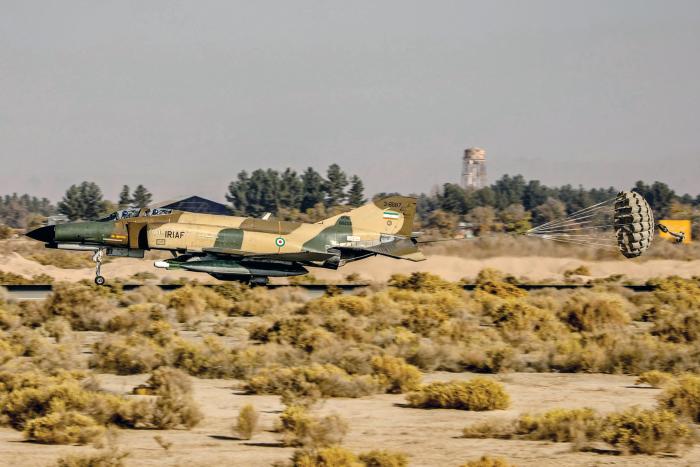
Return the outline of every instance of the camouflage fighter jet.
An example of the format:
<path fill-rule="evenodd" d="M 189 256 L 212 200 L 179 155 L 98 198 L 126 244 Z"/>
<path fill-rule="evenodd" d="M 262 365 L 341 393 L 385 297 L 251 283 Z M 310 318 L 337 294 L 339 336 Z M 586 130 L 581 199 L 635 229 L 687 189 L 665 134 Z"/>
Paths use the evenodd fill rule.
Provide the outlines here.
<path fill-rule="evenodd" d="M 97 221 L 70 223 L 41 227 L 26 234 L 31 238 L 44 242 L 46 247 L 68 250 L 93 251 L 96 268 L 95 284 L 101 285 L 106 282 L 100 271 L 103 255 L 122 257 L 143 258 L 145 250 L 169 250 L 174 258 L 155 262 L 154 267 L 172 270 L 176 269 L 208 273 L 217 279 L 241 281 L 261 285 L 268 283 L 268 277 L 289 277 L 308 273 L 307 267 L 336 269 L 349 262 L 377 255 L 422 262 L 425 258 L 417 247 L 416 235 L 412 231 L 416 208 L 416 198 L 390 196 L 316 223 L 307 223 L 195 213 L 166 209 L 153 208 L 121 210 Z"/>

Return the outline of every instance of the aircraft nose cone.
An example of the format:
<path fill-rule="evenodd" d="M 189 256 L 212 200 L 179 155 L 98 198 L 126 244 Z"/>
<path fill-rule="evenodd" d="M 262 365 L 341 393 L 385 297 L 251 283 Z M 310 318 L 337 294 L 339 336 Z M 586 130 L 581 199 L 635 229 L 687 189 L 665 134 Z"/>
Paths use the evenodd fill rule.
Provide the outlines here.
<path fill-rule="evenodd" d="M 55 238 L 55 226 L 51 225 L 52 226 L 46 226 L 30 231 L 25 235 L 31 238 L 45 243 L 52 243 Z"/>

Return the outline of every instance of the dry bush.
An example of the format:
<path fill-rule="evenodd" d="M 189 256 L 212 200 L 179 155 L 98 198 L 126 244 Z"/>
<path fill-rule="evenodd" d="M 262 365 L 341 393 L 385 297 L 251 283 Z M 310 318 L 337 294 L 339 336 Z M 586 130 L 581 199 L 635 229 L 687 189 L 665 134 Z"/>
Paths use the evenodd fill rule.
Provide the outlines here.
<path fill-rule="evenodd" d="M 680 446 L 693 444 L 693 434 L 690 427 L 680 422 L 672 412 L 665 410 L 644 410 L 634 407 L 625 411 L 608 415 L 603 421 L 603 428 L 601 432 L 601 439 L 625 452 L 633 454 L 654 454 L 660 452 L 676 452 Z"/>
<path fill-rule="evenodd" d="M 376 379 L 369 375 L 349 375 L 343 370 L 331 364 L 322 365 L 312 364 L 307 366 L 286 368 L 278 367 L 264 368 L 247 381 L 246 388 L 249 392 L 256 394 L 271 394 L 282 395 L 290 393 L 300 397 L 360 397 L 379 392 L 380 385 Z"/>
<path fill-rule="evenodd" d="M 114 312 L 114 307 L 109 300 L 110 290 L 99 290 L 95 287 L 79 283 L 72 284 L 64 283 L 56 283 L 51 294 L 46 300 L 43 319 L 35 324 L 40 324 L 52 316 L 61 316 L 70 322 L 73 330 L 80 331 L 99 331 L 105 329 L 105 324 Z"/>
<path fill-rule="evenodd" d="M 199 317 L 206 312 L 223 313 L 228 313 L 232 306 L 232 302 L 223 296 L 208 288 L 199 286 L 195 287 L 188 285 L 176 290 L 168 294 L 168 306 L 176 311 L 178 322 L 188 322 Z"/>
<path fill-rule="evenodd" d="M 175 338 L 165 348 L 169 365 L 179 368 L 191 375 L 208 378 L 229 378 L 240 373 L 236 366 L 236 355 L 226 347 L 218 337 L 210 335 L 204 338 L 200 344 L 180 338 Z"/>
<path fill-rule="evenodd" d="M 408 456 L 402 453 L 383 450 L 375 450 L 360 454 L 359 459 L 366 467 L 408 467 Z"/>
<path fill-rule="evenodd" d="M 41 443 L 50 444 L 86 444 L 94 441 L 98 439 L 104 434 L 105 428 L 97 423 L 93 418 L 74 411 L 63 411 L 60 410 L 52 412 L 45 416 L 32 419 L 25 425 L 24 434 L 27 439 Z"/>
<path fill-rule="evenodd" d="M 494 439 L 511 439 L 515 434 L 515 425 L 513 421 L 502 419 L 494 420 L 490 419 L 481 422 L 477 422 L 467 426 L 463 430 L 462 435 L 464 438 L 483 439 L 493 438 Z"/>
<path fill-rule="evenodd" d="M 487 268 L 479 272 L 475 280 L 477 296 L 486 294 L 505 299 L 524 297 L 528 295 L 527 291 L 521 289 L 515 284 L 513 279 L 506 278 L 501 272 L 490 268 Z"/>
<path fill-rule="evenodd" d="M 255 407 L 251 404 L 246 404 L 239 412 L 237 418 L 237 422 L 233 429 L 235 433 L 243 439 L 250 440 L 258 428 L 259 414 L 255 409 Z"/>
<path fill-rule="evenodd" d="M 337 414 L 333 414 L 319 418 L 310 414 L 307 409 L 297 406 L 288 406 L 280 416 L 278 429 L 282 433 L 284 444 L 288 446 L 301 446 L 313 449 L 322 448 L 340 444 L 348 431 L 348 423 Z"/>
<path fill-rule="evenodd" d="M 570 270 L 566 270 L 563 274 L 565 278 L 570 278 L 573 276 L 590 276 L 592 275 L 590 270 L 587 266 L 583 265 L 581 265 L 576 268 Z"/>
<path fill-rule="evenodd" d="M 673 383 L 668 384 L 660 396 L 659 399 L 661 407 L 688 418 L 696 423 L 700 423 L 700 376 L 689 374 L 678 377 Z"/>
<path fill-rule="evenodd" d="M 444 408 L 479 411 L 506 409 L 510 403 L 510 399 L 503 386 L 492 379 L 478 377 L 467 381 L 435 382 L 422 387 L 417 391 L 407 395 L 407 400 L 410 406 L 421 408 Z"/>
<path fill-rule="evenodd" d="M 540 338 L 545 339 L 561 335 L 565 330 L 562 324 L 551 310 L 540 308 L 521 301 L 511 299 L 505 301 L 490 314 L 494 320 L 494 324 L 508 334 L 527 332 L 535 333 Z"/>
<path fill-rule="evenodd" d="M 130 453 L 120 451 L 116 449 L 109 449 L 92 454 L 69 455 L 59 458 L 54 467 L 125 467 L 124 459 L 128 457 Z"/>
<path fill-rule="evenodd" d="M 198 405 L 190 394 L 184 394 L 178 391 L 172 390 L 168 392 L 159 391 L 154 404 L 152 417 L 150 421 L 153 428 L 160 429 L 170 429 L 181 428 L 190 429 L 196 426 L 204 418 Z"/>
<path fill-rule="evenodd" d="M 145 373 L 166 364 L 165 350 L 152 339 L 137 334 L 131 336 L 109 335 L 93 345 L 93 354 L 89 361 L 90 367 L 98 369 L 102 371 L 124 375 Z"/>
<path fill-rule="evenodd" d="M 678 307 L 666 304 L 655 308 L 650 312 L 654 315 L 652 320 L 654 324 L 651 331 L 652 334 L 658 336 L 667 341 L 675 343 L 694 343 L 700 340 L 700 308 L 696 305 L 691 308 Z"/>
<path fill-rule="evenodd" d="M 4 224 L 0 224 L 0 240 L 4 240 L 9 238 L 13 235 L 13 231 L 14 232 L 12 228 Z"/>
<path fill-rule="evenodd" d="M 669 373 L 661 371 L 655 370 L 652 370 L 641 373 L 635 382 L 635 385 L 647 384 L 654 388 L 661 388 L 673 381 L 673 375 Z"/>
<path fill-rule="evenodd" d="M 404 359 L 385 355 L 383 356 L 376 356 L 371 359 L 374 374 L 378 376 L 378 379 L 381 386 L 386 387 L 385 392 L 394 394 L 398 394 L 414 390 L 418 388 L 421 382 L 422 376 L 419 370 L 414 366 L 406 363 Z"/>
<path fill-rule="evenodd" d="M 392 275 L 388 282 L 388 286 L 402 289 L 430 293 L 440 291 L 449 291 L 456 292 L 460 289 L 458 284 L 447 281 L 436 275 L 423 272 L 415 272 L 408 276 L 397 274 Z"/>
<path fill-rule="evenodd" d="M 358 458 L 355 454 L 348 450 L 339 446 L 331 446 L 315 450 L 309 449 L 299 450 L 295 451 L 291 460 L 292 467 L 362 467 L 364 463 L 360 463 Z"/>
<path fill-rule="evenodd" d="M 459 467 L 512 467 L 506 459 L 499 457 L 483 456 L 477 460 L 468 461 Z"/>
<path fill-rule="evenodd" d="M 49 284 L 53 283 L 53 278 L 45 274 L 34 275 L 30 278 L 25 277 L 21 275 L 15 274 L 10 272 L 0 271 L 0 284 L 7 285 L 16 285 L 39 284 Z"/>
<path fill-rule="evenodd" d="M 572 442 L 579 447 L 582 443 L 597 439 L 601 428 L 601 420 L 593 409 L 585 408 L 581 409 L 555 409 L 536 415 L 525 414 L 520 416 L 515 425 L 515 433 L 527 439 L 538 440 L 547 440 L 557 442 Z"/>
<path fill-rule="evenodd" d="M 578 291 L 572 294 L 564 304 L 560 314 L 561 319 L 576 331 L 585 331 L 590 332 L 601 331 L 613 328 L 620 328 L 630 323 L 630 316 L 627 310 L 631 307 L 629 303 L 622 297 L 608 293 L 604 293 L 592 291 Z"/>

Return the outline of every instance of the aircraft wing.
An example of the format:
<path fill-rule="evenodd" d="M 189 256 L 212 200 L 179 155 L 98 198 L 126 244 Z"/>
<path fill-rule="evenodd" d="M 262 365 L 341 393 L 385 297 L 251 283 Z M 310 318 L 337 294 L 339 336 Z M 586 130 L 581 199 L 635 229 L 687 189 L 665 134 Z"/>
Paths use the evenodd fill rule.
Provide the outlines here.
<path fill-rule="evenodd" d="M 424 261 L 426 259 L 422 252 L 417 248 L 416 244 L 412 239 L 402 238 L 390 242 L 384 243 L 369 247 L 363 248 L 363 250 L 377 254 L 398 259 L 404 259 L 416 262 Z"/>
<path fill-rule="evenodd" d="M 311 261 L 324 261 L 335 256 L 335 254 L 304 251 L 292 253 L 277 253 L 263 254 L 243 251 L 242 250 L 212 247 L 214 248 L 206 248 L 202 249 L 203 252 L 217 255 L 250 260 L 272 260 L 296 262 Z"/>

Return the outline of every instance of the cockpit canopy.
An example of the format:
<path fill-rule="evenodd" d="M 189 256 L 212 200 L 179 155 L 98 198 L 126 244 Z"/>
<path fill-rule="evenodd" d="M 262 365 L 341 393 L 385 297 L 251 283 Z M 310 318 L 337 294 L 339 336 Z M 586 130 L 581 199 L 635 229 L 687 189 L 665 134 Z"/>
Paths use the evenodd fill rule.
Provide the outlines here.
<path fill-rule="evenodd" d="M 137 208 L 131 208 L 127 209 L 124 209 L 114 212 L 107 216 L 99 220 L 99 222 L 106 222 L 138 217 L 162 215 L 172 214 L 173 210 L 172 209 L 154 208 L 145 208 L 141 209 Z"/>

